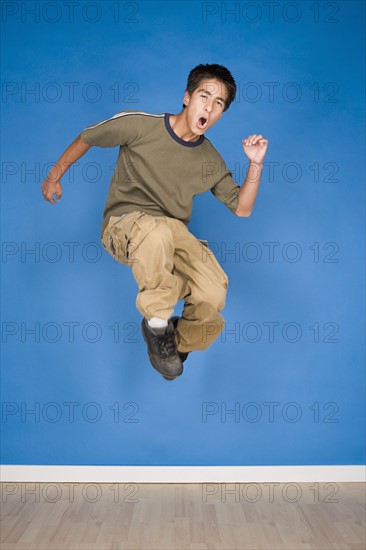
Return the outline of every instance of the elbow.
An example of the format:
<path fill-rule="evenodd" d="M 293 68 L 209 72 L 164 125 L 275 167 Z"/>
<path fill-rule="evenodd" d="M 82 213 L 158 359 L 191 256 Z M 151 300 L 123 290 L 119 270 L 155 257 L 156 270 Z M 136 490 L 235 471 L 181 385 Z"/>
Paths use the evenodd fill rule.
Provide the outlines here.
<path fill-rule="evenodd" d="M 250 211 L 245 211 L 238 208 L 235 213 L 237 217 L 246 218 L 250 216 L 252 212 Z"/>

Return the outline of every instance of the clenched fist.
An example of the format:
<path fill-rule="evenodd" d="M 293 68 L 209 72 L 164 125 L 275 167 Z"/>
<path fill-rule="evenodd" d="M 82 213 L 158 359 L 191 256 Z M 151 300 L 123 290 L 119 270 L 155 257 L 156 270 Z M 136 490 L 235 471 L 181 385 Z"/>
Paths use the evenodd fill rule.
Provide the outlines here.
<path fill-rule="evenodd" d="M 57 204 L 53 197 L 56 195 L 56 199 L 60 201 L 62 194 L 62 188 L 61 184 L 59 180 L 53 181 L 49 179 L 47 177 L 42 184 L 41 187 L 44 199 L 49 202 L 53 204 Z"/>

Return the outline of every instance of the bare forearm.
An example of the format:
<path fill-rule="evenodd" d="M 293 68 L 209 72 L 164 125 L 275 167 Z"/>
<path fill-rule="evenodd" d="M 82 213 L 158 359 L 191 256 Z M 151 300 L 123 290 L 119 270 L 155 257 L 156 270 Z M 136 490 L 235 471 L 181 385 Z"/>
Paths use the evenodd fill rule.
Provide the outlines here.
<path fill-rule="evenodd" d="M 263 165 L 263 161 L 259 163 L 251 161 L 248 168 L 247 172 L 246 177 L 240 189 L 239 193 L 238 202 L 238 206 L 236 212 L 237 216 L 246 217 L 250 215 L 253 209 L 256 199 L 259 187 L 261 175 Z"/>
<path fill-rule="evenodd" d="M 60 182 L 61 178 L 70 166 L 88 151 L 91 147 L 91 145 L 86 144 L 79 135 L 67 148 L 62 154 L 61 156 L 51 169 L 41 186 L 43 196 L 46 201 L 52 204 L 56 204 L 54 197 L 55 195 L 57 200 L 60 200 L 62 195 L 62 186 Z"/>
<path fill-rule="evenodd" d="M 70 166 L 85 154 L 92 146 L 87 144 L 83 141 L 79 135 L 67 148 L 62 154 L 58 160 L 51 169 L 46 179 L 52 182 L 59 181 L 64 174 Z"/>

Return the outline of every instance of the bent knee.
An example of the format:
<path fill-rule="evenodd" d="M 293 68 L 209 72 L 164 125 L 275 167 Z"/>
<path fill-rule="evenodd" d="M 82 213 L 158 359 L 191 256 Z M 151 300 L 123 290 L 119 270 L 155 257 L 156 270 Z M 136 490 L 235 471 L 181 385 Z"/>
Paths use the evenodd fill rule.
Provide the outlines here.
<path fill-rule="evenodd" d="M 206 306 L 214 311 L 221 311 L 225 306 L 227 291 L 227 287 L 225 282 L 219 281 L 215 281 L 215 284 L 208 284 L 205 288 L 198 291 L 192 297 L 195 303 L 201 303 L 206 304 Z"/>

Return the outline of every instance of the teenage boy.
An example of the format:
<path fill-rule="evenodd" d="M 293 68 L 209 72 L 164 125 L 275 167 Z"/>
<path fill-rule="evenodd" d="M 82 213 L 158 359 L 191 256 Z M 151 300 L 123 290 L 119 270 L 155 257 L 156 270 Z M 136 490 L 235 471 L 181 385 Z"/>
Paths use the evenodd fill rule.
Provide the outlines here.
<path fill-rule="evenodd" d="M 179 114 L 162 113 L 155 114 L 134 110 L 125 110 L 84 129 L 61 156 L 41 186 L 44 199 L 53 204 L 62 197 L 62 189 L 60 180 L 67 169 L 93 146 L 108 147 L 119 146 L 117 166 L 111 181 L 103 218 L 101 237 L 104 247 L 115 260 L 130 267 L 139 289 L 136 300 L 136 306 L 142 315 L 142 333 L 147 345 L 150 360 L 154 368 L 170 381 L 183 373 L 183 362 L 191 351 L 205 349 L 214 341 L 223 329 L 225 322 L 220 312 L 224 308 L 228 284 L 228 277 L 206 244 L 194 236 L 188 229 L 194 196 L 209 190 L 238 217 L 247 217 L 251 214 L 256 198 L 268 142 L 261 134 L 253 134 L 242 140 L 243 149 L 250 161 L 245 181 L 241 187 L 236 184 L 222 157 L 203 133 L 219 120 L 235 98 L 237 85 L 228 69 L 218 64 L 201 64 L 190 71 L 183 99 L 183 108 Z M 181 317 L 171 317 L 177 302 L 182 299 L 185 303 Z"/>

